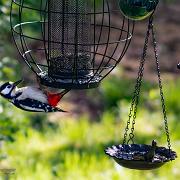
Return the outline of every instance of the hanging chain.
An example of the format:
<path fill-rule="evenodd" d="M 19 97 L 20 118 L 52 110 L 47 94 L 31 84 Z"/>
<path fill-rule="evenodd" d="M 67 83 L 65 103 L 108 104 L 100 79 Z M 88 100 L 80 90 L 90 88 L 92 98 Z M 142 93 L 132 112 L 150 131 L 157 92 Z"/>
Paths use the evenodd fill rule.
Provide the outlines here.
<path fill-rule="evenodd" d="M 155 56 L 156 65 L 157 69 L 158 81 L 160 92 L 162 107 L 164 119 L 165 128 L 167 139 L 168 146 L 169 150 L 171 149 L 171 145 L 170 136 L 169 132 L 167 115 L 166 110 L 165 102 L 162 84 L 160 69 L 158 53 L 157 48 L 157 43 L 156 39 L 155 34 L 153 23 L 153 13 L 149 19 L 149 22 L 148 29 L 146 34 L 145 43 L 144 45 L 142 57 L 140 61 L 140 65 L 138 73 L 138 77 L 136 83 L 134 92 L 131 105 L 126 128 L 125 127 L 125 132 L 123 142 L 123 144 L 129 144 L 130 140 L 133 144 L 134 142 L 134 135 L 135 123 L 138 107 L 140 96 L 142 81 L 144 69 L 144 64 L 145 66 L 147 52 L 149 39 L 151 30 L 152 36 L 153 45 Z M 131 124 L 131 118 L 133 118 L 132 123 L 131 131 L 129 134 L 129 138 L 127 142 L 127 137 L 129 129 L 129 125 Z"/>
<path fill-rule="evenodd" d="M 155 35 L 154 27 L 153 26 L 153 22 L 152 25 L 152 37 L 154 50 L 156 63 L 157 69 L 158 80 L 160 92 L 162 107 L 164 119 L 165 128 L 167 139 L 168 147 L 170 151 L 171 147 L 171 144 L 169 131 L 168 124 L 167 114 L 166 109 L 164 96 L 162 84 L 160 69 L 159 60 L 157 48 L 157 43 Z"/>
<path fill-rule="evenodd" d="M 152 22 L 150 20 L 149 22 L 148 29 L 146 35 L 143 51 L 142 58 L 141 56 L 140 64 L 139 68 L 138 75 L 136 82 L 135 89 L 133 95 L 132 101 L 129 114 L 128 117 L 129 117 L 127 123 L 125 130 L 123 142 L 123 144 L 126 144 L 128 132 L 129 130 L 129 126 L 131 123 L 131 118 L 133 117 L 131 132 L 129 135 L 129 139 L 127 143 L 129 143 L 131 140 L 133 144 L 134 142 L 134 133 L 135 121 L 137 112 L 137 108 L 139 103 L 139 97 L 141 89 L 143 74 L 144 70 L 144 66 L 146 59 L 147 52 L 149 39 L 151 27 Z"/>

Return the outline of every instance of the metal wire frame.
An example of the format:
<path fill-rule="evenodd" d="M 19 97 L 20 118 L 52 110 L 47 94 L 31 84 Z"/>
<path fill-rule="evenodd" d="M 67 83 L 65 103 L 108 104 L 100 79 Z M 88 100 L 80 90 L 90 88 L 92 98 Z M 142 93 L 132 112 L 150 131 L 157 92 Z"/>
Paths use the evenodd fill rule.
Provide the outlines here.
<path fill-rule="evenodd" d="M 74 12 L 50 11 L 48 7 L 49 0 L 44 1 L 40 0 L 39 5 L 41 7 L 34 7 L 27 4 L 26 0 L 12 0 L 11 7 L 11 13 L 10 17 L 12 34 L 17 48 L 23 59 L 31 70 L 40 78 L 40 82 L 45 85 L 57 88 L 65 88 L 80 89 L 97 87 L 102 80 L 110 74 L 119 63 L 125 54 L 130 44 L 133 35 L 135 23 L 123 17 L 120 21 L 119 25 L 114 25 L 112 22 L 112 14 L 117 12 L 117 10 L 111 10 L 108 0 L 101 0 L 101 8 L 97 7 L 95 0 L 90 0 L 94 3 L 92 9 L 86 12 Z M 49 34 L 48 25 L 48 18 L 50 13 L 59 14 L 66 14 L 75 16 L 82 15 L 90 17 L 91 21 L 90 26 L 91 36 L 90 40 L 82 43 L 76 42 L 65 42 L 63 39 L 55 41 L 45 37 Z M 73 67 L 70 69 L 63 68 L 67 71 L 71 71 L 71 77 L 53 76 L 52 78 L 49 74 L 50 68 L 50 43 L 57 44 L 61 44 L 62 46 L 72 46 L 76 49 Z M 90 56 L 90 60 L 91 66 L 86 68 L 86 71 L 90 72 L 90 73 L 80 77 L 78 75 L 78 50 L 79 46 L 90 48 L 85 48 L 84 53 L 88 53 Z M 37 37 L 27 34 L 24 29 L 32 26 L 38 26 L 41 35 Z M 37 20 L 26 21 L 24 17 L 27 11 L 39 14 L 39 19 Z M 42 45 L 36 49 L 31 47 L 32 42 Z M 78 32 L 75 32 L 75 39 L 78 39 Z M 113 38 L 113 34 L 118 34 L 117 38 Z M 38 56 L 42 56 L 40 60 L 38 60 Z M 14 11 L 18 9 L 18 13 Z M 77 7 L 79 0 L 77 0 Z"/>

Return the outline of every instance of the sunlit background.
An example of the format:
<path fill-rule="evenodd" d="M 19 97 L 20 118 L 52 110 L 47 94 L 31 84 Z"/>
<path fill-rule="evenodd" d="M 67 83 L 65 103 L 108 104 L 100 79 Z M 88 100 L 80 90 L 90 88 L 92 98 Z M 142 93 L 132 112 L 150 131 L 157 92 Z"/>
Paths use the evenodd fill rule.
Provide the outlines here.
<path fill-rule="evenodd" d="M 159 169 L 151 171 L 142 171 L 130 170 L 123 168 L 118 165 L 104 153 L 104 149 L 110 145 L 122 143 L 123 134 L 127 119 L 137 73 L 139 59 L 141 55 L 147 23 L 146 21 L 136 23 L 135 33 L 130 47 L 123 60 L 113 73 L 102 83 L 98 89 L 82 91 L 73 91 L 61 102 L 61 107 L 70 112 L 65 114 L 58 113 L 47 115 L 39 113 L 27 113 L 19 110 L 6 101 L 0 98 L 0 169 L 7 168 L 12 168 L 16 169 L 15 173 L 6 178 L 18 180 L 107 180 L 137 180 L 141 179 L 154 180 L 171 180 L 180 179 L 180 160 L 173 161 Z M 155 25 L 159 47 L 160 62 L 168 115 L 170 132 L 173 150 L 180 152 L 180 75 L 180 70 L 178 71 L 176 67 L 180 58 L 180 2 L 177 0 L 162 0 L 156 12 Z M 136 137 L 136 143 L 142 143 L 151 144 L 152 139 L 156 139 L 159 145 L 166 146 L 166 139 L 164 128 L 162 112 L 156 75 L 155 65 L 153 59 L 152 47 L 151 46 L 145 70 L 145 74 L 138 113 L 135 133 Z M 27 68 L 19 56 L 11 38 L 9 19 L 10 4 L 9 0 L 0 0 L 0 81 L 15 81 L 22 77 L 25 79 L 24 85 L 35 83 L 34 78 L 29 74 L 33 74 Z M 1 172 L 1 179 L 6 177 Z M 111 7 L 115 4 L 111 0 Z M 113 19 L 118 22 L 118 17 Z"/>

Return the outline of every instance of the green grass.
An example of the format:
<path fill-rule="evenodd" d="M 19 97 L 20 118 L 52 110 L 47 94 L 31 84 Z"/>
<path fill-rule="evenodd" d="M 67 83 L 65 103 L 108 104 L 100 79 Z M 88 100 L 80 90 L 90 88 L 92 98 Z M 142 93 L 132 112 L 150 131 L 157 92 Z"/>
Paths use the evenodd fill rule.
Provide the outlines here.
<path fill-rule="evenodd" d="M 27 136 L 24 136 L 21 131 L 15 135 L 16 142 L 5 144 L 3 151 L 9 155 L 6 161 L 11 167 L 16 168 L 16 174 L 11 176 L 11 179 L 22 180 L 57 180 L 61 179 L 66 180 L 76 179 L 81 180 L 116 180 L 123 179 L 130 180 L 149 179 L 168 180 L 179 179 L 180 175 L 178 168 L 180 164 L 179 160 L 174 161 L 157 170 L 149 171 L 136 171 L 123 168 L 117 165 L 114 161 L 104 154 L 104 148 L 110 145 L 121 143 L 126 119 L 126 113 L 129 106 L 122 103 L 123 107 L 120 112 L 121 116 L 117 117 L 114 116 L 110 113 L 106 112 L 102 117 L 101 122 L 96 122 L 92 123 L 85 117 L 80 118 L 78 121 L 72 118 L 68 117 L 63 118 L 57 125 L 56 130 L 49 128 L 44 133 L 28 127 Z M 140 143 L 151 143 L 152 138 L 156 138 L 159 144 L 164 145 L 164 136 L 160 130 L 157 121 L 162 116 L 157 112 L 151 115 L 147 110 L 143 110 L 138 114 L 137 131 L 137 141 Z M 180 153 L 180 143 L 175 134 L 179 132 L 173 132 L 172 136 L 173 148 Z"/>
<path fill-rule="evenodd" d="M 41 114 L 25 113 L 15 108 L 4 100 L 0 99 L 0 107 L 1 111 L 0 122 L 0 131 L 6 140 L 0 149 L 2 157 L 0 162 L 2 166 L 16 168 L 16 173 L 10 176 L 12 180 L 70 180 L 74 179 L 81 180 L 136 180 L 142 179 L 149 180 L 171 180 L 180 179 L 180 174 L 179 170 L 180 164 L 180 159 L 169 163 L 159 169 L 151 171 L 140 171 L 125 169 L 116 164 L 112 159 L 105 155 L 104 149 L 109 146 L 121 143 L 128 115 L 130 105 L 131 95 L 133 91 L 133 83 L 128 86 L 128 82 L 132 82 L 131 80 L 124 82 L 118 81 L 116 76 L 111 76 L 102 85 L 100 89 L 100 99 L 104 99 L 105 106 L 102 115 L 96 119 L 91 120 L 87 115 L 78 118 L 70 115 L 64 116 L 57 116 L 56 122 L 52 122 L 49 117 Z M 166 146 L 166 138 L 164 130 L 163 119 L 161 109 L 161 104 L 159 98 L 159 91 L 156 85 L 146 82 L 143 85 L 142 97 L 138 111 L 135 132 L 135 142 L 149 144 L 155 138 L 160 146 Z M 178 93 L 180 88 L 180 79 L 175 82 L 171 81 L 167 82 L 164 86 L 172 145 L 173 150 L 180 152 L 180 136 L 179 131 L 180 127 L 179 123 L 180 113 L 180 93 Z M 7 159 L 3 157 L 7 155 Z M 91 98 L 94 95 L 90 94 Z"/>

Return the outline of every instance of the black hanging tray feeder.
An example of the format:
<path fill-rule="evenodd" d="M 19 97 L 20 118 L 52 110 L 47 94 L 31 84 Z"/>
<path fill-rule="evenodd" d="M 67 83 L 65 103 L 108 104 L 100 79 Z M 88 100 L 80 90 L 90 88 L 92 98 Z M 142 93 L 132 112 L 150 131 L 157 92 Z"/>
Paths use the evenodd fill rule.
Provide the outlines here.
<path fill-rule="evenodd" d="M 164 96 L 162 83 L 160 70 L 159 59 L 155 34 L 153 23 L 153 13 L 149 19 L 149 20 L 144 46 L 139 68 L 138 75 L 133 96 L 127 123 L 125 130 L 124 136 L 123 143 L 119 145 L 110 147 L 105 150 L 105 153 L 114 159 L 118 164 L 122 166 L 130 169 L 145 170 L 149 170 L 158 168 L 170 161 L 175 160 L 177 156 L 176 152 L 171 150 L 171 144 L 167 117 L 166 110 L 165 100 Z M 162 106 L 163 116 L 165 128 L 167 139 L 167 148 L 163 147 L 158 147 L 155 140 L 152 141 L 152 145 L 138 144 L 134 144 L 134 137 L 135 137 L 134 133 L 139 102 L 142 83 L 144 70 L 144 65 L 145 65 L 148 46 L 150 35 L 152 35 L 152 39 L 154 50 L 157 74 L 158 74 L 158 81 Z M 127 138 L 129 134 L 129 140 Z M 131 124 L 131 129 L 130 127 Z"/>
<path fill-rule="evenodd" d="M 142 144 L 128 144 L 130 145 L 125 144 L 121 145 L 123 144 L 120 145 L 109 147 L 105 150 L 105 153 L 114 159 L 118 164 L 122 166 L 130 169 L 145 170 L 149 170 L 158 168 L 162 166 L 166 163 L 170 161 L 175 160 L 177 157 L 177 153 L 164 147 L 157 147 L 157 145 L 154 149 L 154 146 Z"/>

